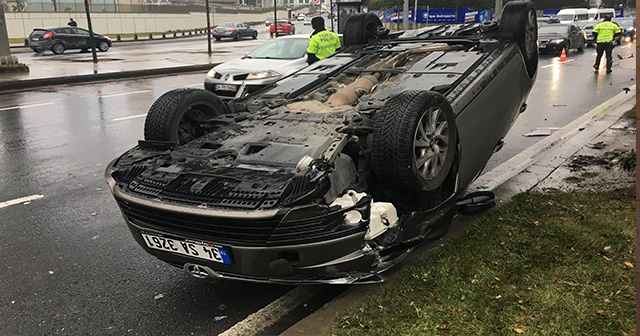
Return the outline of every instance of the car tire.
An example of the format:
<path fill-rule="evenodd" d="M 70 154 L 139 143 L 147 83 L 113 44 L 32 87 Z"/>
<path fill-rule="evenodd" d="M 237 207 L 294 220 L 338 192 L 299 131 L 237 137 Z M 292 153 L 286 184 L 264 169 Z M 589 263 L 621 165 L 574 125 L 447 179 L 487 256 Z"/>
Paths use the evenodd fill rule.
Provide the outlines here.
<path fill-rule="evenodd" d="M 98 43 L 98 47 L 99 51 L 104 52 L 108 51 L 110 47 L 109 43 L 105 41 L 101 41 Z"/>
<path fill-rule="evenodd" d="M 518 44 L 524 57 L 527 70 L 530 77 L 534 76 L 537 70 L 538 62 L 537 33 L 537 23 L 535 6 L 529 1 L 522 1 L 518 0 L 509 2 L 504 6 L 499 25 L 500 32 L 512 34 L 513 38 Z"/>
<path fill-rule="evenodd" d="M 152 105 L 145 120 L 144 129 L 144 140 L 169 141 L 179 144 L 183 144 L 192 140 L 205 134 L 205 129 L 201 126 L 209 120 L 227 112 L 226 105 L 213 93 L 202 89 L 184 88 L 169 91 L 159 97 Z"/>
<path fill-rule="evenodd" d="M 584 47 L 585 43 L 583 39 L 577 48 L 578 52 L 584 52 Z"/>
<path fill-rule="evenodd" d="M 55 43 L 57 44 L 52 45 L 51 50 L 54 54 L 58 55 L 63 54 L 66 49 L 63 44 L 59 43 Z"/>
<path fill-rule="evenodd" d="M 390 97 L 381 111 L 376 114 L 372 139 L 372 147 L 371 156 L 373 168 L 379 180 L 390 188 L 396 188 L 399 193 L 408 191 L 417 192 L 434 190 L 441 186 L 452 168 L 457 149 L 457 131 L 453 110 L 442 94 L 436 92 L 414 90 L 399 93 Z"/>
<path fill-rule="evenodd" d="M 257 31 L 255 31 L 252 36 L 252 39 L 255 39 L 253 40 L 257 39 L 258 35 Z"/>
<path fill-rule="evenodd" d="M 343 39 L 345 47 L 356 45 L 361 45 L 373 43 L 379 39 L 378 32 L 383 26 L 378 16 L 373 13 L 359 13 L 351 16 L 346 21 L 344 30 Z"/>
<path fill-rule="evenodd" d="M 42 51 L 41 49 L 37 48 L 31 48 L 34 52 L 39 53 L 43 52 Z"/>
<path fill-rule="evenodd" d="M 220 41 L 221 39 L 221 37 L 214 37 L 216 41 Z"/>
<path fill-rule="evenodd" d="M 236 33 L 233 38 L 235 41 L 239 41 L 240 39 L 240 33 Z"/>

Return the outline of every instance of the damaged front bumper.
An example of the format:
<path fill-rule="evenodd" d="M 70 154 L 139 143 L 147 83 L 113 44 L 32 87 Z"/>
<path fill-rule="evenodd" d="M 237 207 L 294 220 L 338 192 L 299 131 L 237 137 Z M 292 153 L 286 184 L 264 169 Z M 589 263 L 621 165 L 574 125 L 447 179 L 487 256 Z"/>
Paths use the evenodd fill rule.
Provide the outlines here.
<path fill-rule="evenodd" d="M 306 206 L 254 216 L 229 213 L 227 217 L 220 217 L 225 211 L 203 209 L 165 204 L 160 201 L 143 199 L 127 194 L 115 186 L 112 190 L 129 228 L 137 242 L 150 254 L 197 277 L 208 277 L 277 284 L 340 284 L 382 282 L 378 274 L 395 265 L 437 228 L 450 223 L 451 218 L 445 215 L 456 209 L 453 197 L 432 210 L 408 213 L 400 218 L 395 217 L 395 210 L 384 203 L 374 203 L 369 195 L 361 194 L 357 197 L 345 195 L 340 205 L 335 205 L 321 211 L 315 206 Z M 351 204 L 345 198 L 352 198 Z"/>

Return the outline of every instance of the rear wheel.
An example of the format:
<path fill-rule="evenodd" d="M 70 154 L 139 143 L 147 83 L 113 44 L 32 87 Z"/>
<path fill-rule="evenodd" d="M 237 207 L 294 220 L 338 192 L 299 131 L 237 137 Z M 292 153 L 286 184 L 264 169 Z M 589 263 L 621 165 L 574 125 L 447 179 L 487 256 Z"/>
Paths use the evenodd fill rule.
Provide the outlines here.
<path fill-rule="evenodd" d="M 240 33 L 236 33 L 233 38 L 237 41 L 240 40 Z"/>
<path fill-rule="evenodd" d="M 181 145 L 205 134 L 206 130 L 203 126 L 211 120 L 222 114 L 227 112 L 226 105 L 214 94 L 206 90 L 198 89 L 175 89 L 165 93 L 156 100 L 151 107 L 145 121 L 144 130 L 144 140 L 171 141 Z"/>
<path fill-rule="evenodd" d="M 257 39 L 258 35 L 257 31 L 254 31 L 252 37 L 253 39 Z"/>
<path fill-rule="evenodd" d="M 58 43 L 56 43 L 51 47 L 51 51 L 55 54 L 58 55 L 63 54 L 66 48 L 62 44 Z"/>
<path fill-rule="evenodd" d="M 500 32 L 512 34 L 514 41 L 518 43 L 525 60 L 527 71 L 530 77 L 533 77 L 537 70 L 538 62 L 537 35 L 537 23 L 535 7 L 531 1 L 517 1 L 509 1 L 504 7 L 500 20 L 499 26 Z"/>
<path fill-rule="evenodd" d="M 381 34 L 385 33 L 385 30 L 378 16 L 372 13 L 359 13 L 353 15 L 348 18 L 345 24 L 345 28 L 343 38 L 345 47 L 356 45 L 360 45 L 373 43 L 379 39 Z"/>
<path fill-rule="evenodd" d="M 435 190 L 443 184 L 453 165 L 457 147 L 457 131 L 453 110 L 442 94 L 431 91 L 416 91 L 402 92 L 392 96 L 387 101 L 384 108 L 375 116 L 371 158 L 374 171 L 382 183 L 401 192 L 411 191 L 415 192 Z"/>
<path fill-rule="evenodd" d="M 221 37 L 215 37 L 216 42 L 217 41 L 220 41 L 221 39 Z"/>

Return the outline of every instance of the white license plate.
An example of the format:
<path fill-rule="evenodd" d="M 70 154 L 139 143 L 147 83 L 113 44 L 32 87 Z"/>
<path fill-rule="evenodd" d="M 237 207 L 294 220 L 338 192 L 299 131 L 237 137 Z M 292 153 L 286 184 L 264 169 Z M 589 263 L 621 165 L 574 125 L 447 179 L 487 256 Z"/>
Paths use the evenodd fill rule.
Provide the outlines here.
<path fill-rule="evenodd" d="M 234 92 L 238 90 L 237 89 L 236 85 L 222 84 L 216 84 L 215 86 L 215 90 L 222 91 L 230 91 Z"/>
<path fill-rule="evenodd" d="M 546 48 L 546 45 L 540 45 L 539 48 Z"/>
<path fill-rule="evenodd" d="M 175 253 L 215 262 L 226 264 L 231 264 L 231 257 L 228 251 L 222 247 L 211 243 L 199 243 L 172 239 L 160 236 L 141 233 L 142 236 L 147 246 L 153 249 Z"/>

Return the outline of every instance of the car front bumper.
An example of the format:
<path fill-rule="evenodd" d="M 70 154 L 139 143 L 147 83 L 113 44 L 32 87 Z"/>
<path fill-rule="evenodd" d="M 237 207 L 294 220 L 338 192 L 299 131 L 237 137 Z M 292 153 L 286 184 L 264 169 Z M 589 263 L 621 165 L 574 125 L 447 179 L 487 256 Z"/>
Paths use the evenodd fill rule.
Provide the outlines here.
<path fill-rule="evenodd" d="M 226 80 L 208 77 L 206 77 L 204 85 L 205 89 L 214 93 L 224 99 L 241 98 L 249 94 L 252 94 L 270 85 L 282 77 L 273 77 L 264 79 L 250 80 L 236 80 L 232 79 Z"/>
<path fill-rule="evenodd" d="M 540 43 L 539 47 L 539 51 L 542 52 L 549 52 L 553 53 L 557 52 L 561 52 L 563 48 L 566 48 L 566 44 L 565 42 L 559 43 L 553 43 L 549 42 L 547 43 Z"/>

